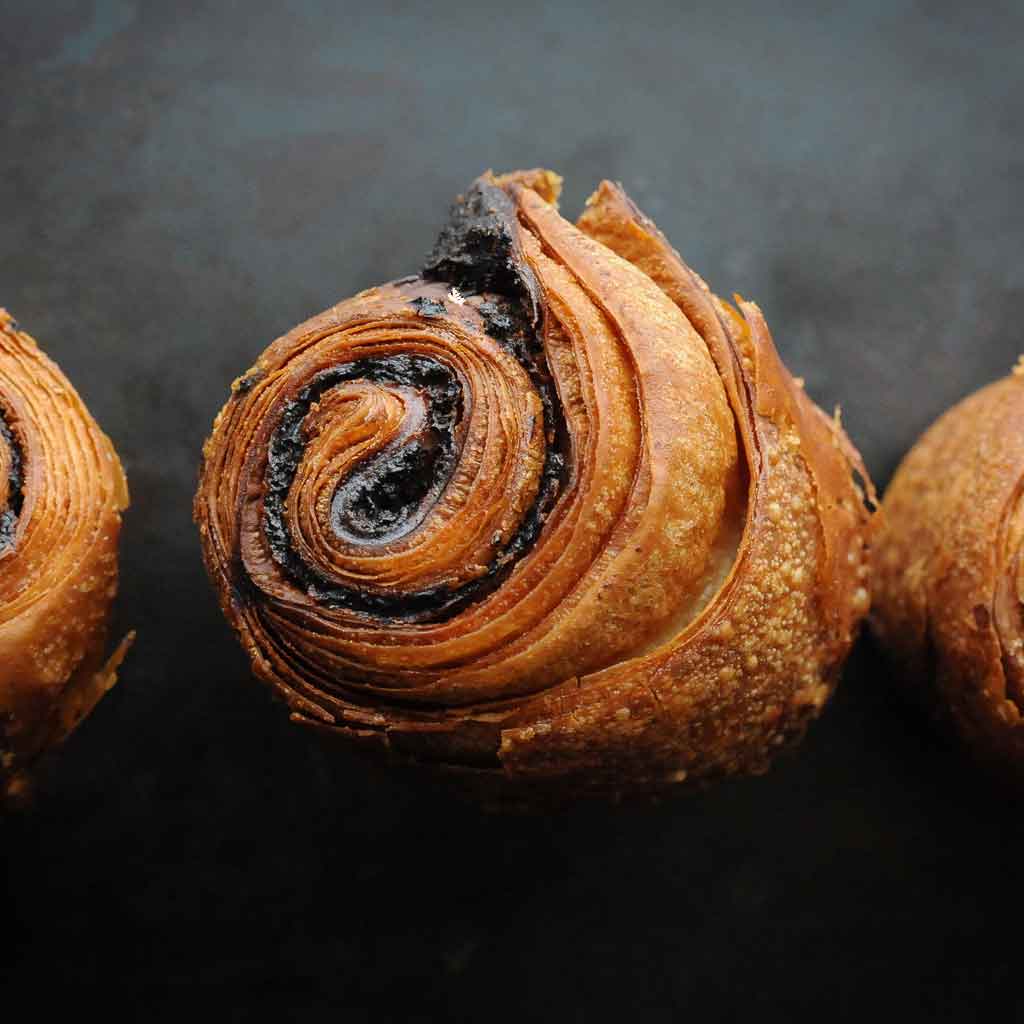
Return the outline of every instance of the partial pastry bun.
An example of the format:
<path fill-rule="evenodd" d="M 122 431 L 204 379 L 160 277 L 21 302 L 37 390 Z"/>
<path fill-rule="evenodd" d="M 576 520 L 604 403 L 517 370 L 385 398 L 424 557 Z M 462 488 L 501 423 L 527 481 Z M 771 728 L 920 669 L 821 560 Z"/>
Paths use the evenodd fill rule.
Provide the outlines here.
<path fill-rule="evenodd" d="M 118 580 L 118 540 L 122 512 L 128 505 L 127 487 L 118 457 L 66 377 L 4 310 L 0 308 L 0 796 L 13 800 L 26 792 L 31 768 L 41 754 L 64 739 L 113 685 L 129 639 L 110 654 L 107 645 L 107 618 Z"/>
<path fill-rule="evenodd" d="M 886 492 L 875 560 L 876 595 L 872 629 L 899 669 L 901 683 L 942 724 L 953 729 L 978 758 L 1024 780 L 1024 624 L 1021 617 L 1024 586 L 1021 546 L 1024 535 L 1024 376 L 1019 369 L 963 400 L 932 425 L 903 460 Z"/>

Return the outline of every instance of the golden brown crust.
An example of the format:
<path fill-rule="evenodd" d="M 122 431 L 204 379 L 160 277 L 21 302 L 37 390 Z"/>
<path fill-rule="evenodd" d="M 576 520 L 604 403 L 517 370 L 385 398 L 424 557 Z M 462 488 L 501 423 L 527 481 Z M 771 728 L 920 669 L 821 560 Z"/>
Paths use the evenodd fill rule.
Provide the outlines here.
<path fill-rule="evenodd" d="M 875 558 L 877 596 L 871 628 L 894 658 L 911 693 L 946 725 L 951 725 L 976 755 L 1024 780 L 1024 725 L 1021 720 L 1024 671 L 1024 633 L 1021 619 L 1023 592 L 1020 553 L 1024 516 L 1021 499 L 1024 476 L 1024 378 L 1018 372 L 987 386 L 953 407 L 928 429 L 900 465 L 884 497 L 884 519 Z"/>
<path fill-rule="evenodd" d="M 117 587 L 117 545 L 122 511 L 129 504 L 126 484 L 116 453 L 60 370 L 14 322 L 5 310 L 0 309 L 0 414 L 6 429 L 0 436 L 0 515 L 8 528 L 0 536 L 0 707 L 2 759 L 0 766 L 0 791 L 13 796 L 25 788 L 27 770 L 43 751 L 61 741 L 112 685 L 129 639 L 109 659 L 105 655 L 107 612 Z"/>
<path fill-rule="evenodd" d="M 716 299 L 617 187 L 604 182 L 575 228 L 554 209 L 560 179 L 547 171 L 484 177 L 456 219 L 511 210 L 504 237 L 530 306 L 562 422 L 555 430 L 536 374 L 519 366 L 495 334 L 494 296 L 415 278 L 367 291 L 304 324 L 270 346 L 221 412 L 208 444 L 195 509 L 209 572 L 258 674 L 289 702 L 294 720 L 410 763 L 429 763 L 465 773 L 488 789 L 611 793 L 662 788 L 730 773 L 760 771 L 822 709 L 869 602 L 866 556 L 869 515 L 852 473 L 868 476 L 841 428 L 818 410 L 781 365 L 758 307 L 741 301 L 738 311 Z M 448 587 L 461 586 L 467 563 L 485 569 L 546 486 L 547 453 L 561 443 L 568 470 L 533 545 L 513 559 L 498 586 L 451 614 L 408 623 L 323 602 L 324 582 L 304 586 L 267 533 L 282 428 L 303 389 L 337 364 L 398 353 L 432 353 L 457 369 L 467 410 L 456 473 L 416 529 L 385 545 L 360 545 L 329 535 L 335 490 L 361 459 L 419 428 L 417 401 L 398 387 L 347 378 L 306 410 L 286 505 L 291 541 L 335 582 L 413 594 L 442 577 Z M 460 275 L 464 252 L 452 250 L 443 266 Z"/>

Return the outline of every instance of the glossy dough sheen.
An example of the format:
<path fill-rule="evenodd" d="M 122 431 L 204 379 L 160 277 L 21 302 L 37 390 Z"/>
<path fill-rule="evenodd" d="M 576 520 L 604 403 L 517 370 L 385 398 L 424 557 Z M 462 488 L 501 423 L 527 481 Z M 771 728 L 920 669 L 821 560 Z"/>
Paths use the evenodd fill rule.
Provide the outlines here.
<path fill-rule="evenodd" d="M 759 309 L 741 301 L 738 312 L 715 297 L 618 187 L 604 182 L 575 228 L 557 214 L 558 175 L 533 171 L 480 179 L 457 204 L 423 275 L 367 290 L 276 340 L 234 388 L 208 442 L 195 510 L 208 570 L 258 674 L 287 701 L 294 720 L 411 763 L 431 763 L 504 785 L 564 792 L 654 790 L 692 778 L 763 770 L 778 749 L 800 734 L 828 697 L 868 602 L 867 509 L 851 474 L 866 473 L 841 429 L 810 402 L 779 361 Z M 409 483 L 427 465 L 445 470 L 434 483 Z M 451 408 L 442 383 L 457 379 L 460 400 Z M 405 512 L 390 508 L 397 489 L 409 499 Z"/>
<path fill-rule="evenodd" d="M 62 740 L 116 681 L 116 672 L 128 644 L 125 640 L 112 657 L 106 657 L 107 616 L 117 585 L 117 546 L 122 512 L 128 505 L 127 487 L 116 453 L 56 364 L 0 308 L 0 755 L 0 792 L 16 797 L 25 783 L 24 773 L 40 753 Z"/>
<path fill-rule="evenodd" d="M 1024 630 L 1021 625 L 1024 590 L 1021 544 L 1024 534 L 1024 378 L 1018 370 L 972 395 L 944 414 L 922 437 L 901 464 L 886 493 L 876 558 L 877 604 L 872 614 L 873 630 L 896 661 L 913 693 L 939 720 L 952 725 L 977 756 L 1024 779 Z"/>

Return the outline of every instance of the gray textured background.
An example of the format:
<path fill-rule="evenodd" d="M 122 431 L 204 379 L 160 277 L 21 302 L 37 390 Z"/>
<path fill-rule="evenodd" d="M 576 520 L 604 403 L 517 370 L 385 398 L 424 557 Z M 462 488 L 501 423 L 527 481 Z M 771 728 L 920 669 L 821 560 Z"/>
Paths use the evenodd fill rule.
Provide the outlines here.
<path fill-rule="evenodd" d="M 141 631 L 118 688 L 48 769 L 36 811 L 2 826 L 9 882 L 0 925 L 15 941 L 7 993 L 23 986 L 44 1000 L 102 1001 L 105 1014 L 168 1021 L 204 1008 L 225 1020 L 330 1018 L 635 1020 L 858 1019 L 894 1006 L 909 1019 L 974 1020 L 1002 1011 L 1014 1001 L 1016 948 L 998 930 L 1019 920 L 1017 879 L 1024 843 L 1008 797 L 991 793 L 891 698 L 889 678 L 867 645 L 856 654 L 839 696 L 799 753 L 766 777 L 658 808 L 580 809 L 542 821 L 489 819 L 414 792 L 310 745 L 249 677 L 204 579 L 189 511 L 199 447 L 231 381 L 277 333 L 356 290 L 418 268 L 454 194 L 482 170 L 547 164 L 567 176 L 564 209 L 572 215 L 601 176 L 620 179 L 712 286 L 759 301 L 786 362 L 826 409 L 841 401 L 847 426 L 880 484 L 924 425 L 956 398 L 1009 369 L 1020 350 L 1024 78 L 1020 5 L 880 3 L 702 4 L 456 4 L 0 2 L 0 298 L 61 364 L 121 451 L 134 493 L 124 538 L 120 622 Z"/>

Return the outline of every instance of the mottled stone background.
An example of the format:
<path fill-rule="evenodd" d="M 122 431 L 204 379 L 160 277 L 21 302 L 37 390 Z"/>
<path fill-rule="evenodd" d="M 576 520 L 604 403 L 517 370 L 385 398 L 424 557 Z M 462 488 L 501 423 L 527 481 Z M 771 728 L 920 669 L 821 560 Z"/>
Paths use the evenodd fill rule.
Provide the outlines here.
<path fill-rule="evenodd" d="M 324 1020 L 861 1020 L 899 1011 L 905 1019 L 989 1020 L 1012 1004 L 1018 985 L 1014 942 L 1024 841 L 1011 798 L 991 794 L 891 696 L 891 681 L 868 646 L 858 651 L 839 696 L 800 752 L 766 777 L 658 808 L 575 810 L 544 820 L 494 820 L 419 794 L 315 747 L 253 683 L 205 582 L 189 511 L 199 447 L 232 379 L 282 330 L 354 291 L 417 268 L 454 194 L 482 169 L 547 164 L 567 175 L 564 209 L 574 213 L 601 176 L 620 179 L 717 290 L 754 297 L 764 308 L 784 358 L 825 408 L 841 401 L 846 424 L 881 484 L 922 427 L 953 400 L 1008 369 L 1024 346 L 1018 312 L 1024 288 L 1022 7 L 921 2 L 657 4 L 242 3 L 0 2 L 0 299 L 62 364 L 122 453 L 135 497 L 124 534 L 121 624 L 141 631 L 120 685 L 47 772 L 36 811 L 1 826 L 10 885 L 0 907 L 0 927 L 15 949 L 2 957 L 4 1000 L 27 990 L 40 1020 L 62 1002 L 115 1019 Z"/>

